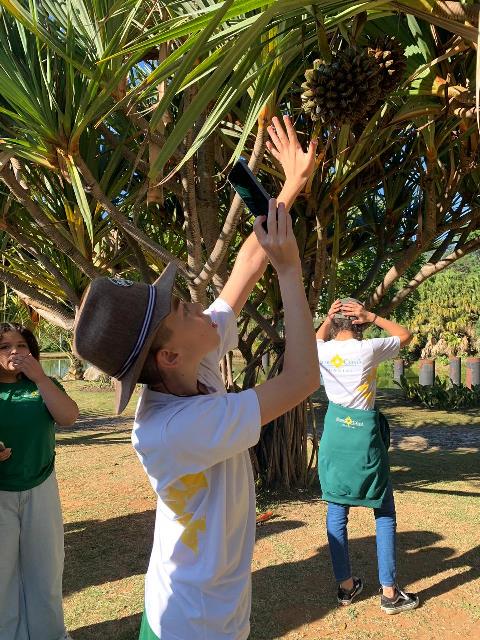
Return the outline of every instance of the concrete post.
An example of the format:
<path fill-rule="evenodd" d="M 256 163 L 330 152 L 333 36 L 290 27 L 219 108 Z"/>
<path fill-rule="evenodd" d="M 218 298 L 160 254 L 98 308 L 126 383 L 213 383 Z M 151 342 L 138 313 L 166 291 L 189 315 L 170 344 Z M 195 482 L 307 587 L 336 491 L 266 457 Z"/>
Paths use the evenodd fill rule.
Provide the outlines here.
<path fill-rule="evenodd" d="M 393 377 L 394 381 L 400 383 L 401 376 L 404 375 L 404 360 L 400 358 L 396 358 L 398 359 L 394 359 L 394 368 Z"/>
<path fill-rule="evenodd" d="M 449 363 L 449 376 L 452 383 L 456 385 L 461 385 L 461 357 L 451 357 Z"/>
<path fill-rule="evenodd" d="M 466 386 L 471 389 L 473 386 L 480 385 L 480 357 L 471 357 L 467 358 L 466 367 Z"/>
<path fill-rule="evenodd" d="M 435 361 L 430 359 L 419 360 L 419 384 L 425 386 L 431 386 L 434 384 L 435 374 Z"/>

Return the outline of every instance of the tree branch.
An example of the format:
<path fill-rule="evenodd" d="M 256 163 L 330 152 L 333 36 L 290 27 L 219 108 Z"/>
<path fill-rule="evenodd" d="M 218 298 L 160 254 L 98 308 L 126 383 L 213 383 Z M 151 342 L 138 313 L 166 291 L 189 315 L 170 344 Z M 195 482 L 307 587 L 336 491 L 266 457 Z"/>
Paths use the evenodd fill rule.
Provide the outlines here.
<path fill-rule="evenodd" d="M 182 192 L 182 203 L 186 226 L 187 254 L 188 265 L 193 273 L 198 274 L 201 270 L 202 241 L 197 208 L 196 195 L 195 172 L 193 158 L 190 158 L 182 168 L 180 172 L 181 176 Z M 192 283 L 190 287 L 193 301 L 201 301 L 203 302 L 205 287 L 199 287 Z M 195 89 L 192 86 L 185 91 L 183 102 L 183 112 L 187 111 L 195 93 Z M 186 133 L 185 144 L 188 149 L 193 145 L 193 130 L 192 128 Z"/>
<path fill-rule="evenodd" d="M 62 289 L 65 296 L 73 305 L 80 305 L 80 298 L 76 292 L 65 278 L 62 273 L 37 247 L 12 224 L 5 223 L 5 232 L 9 235 L 24 248 L 35 256 L 39 263 L 43 265 L 47 271 L 49 273 L 54 276 L 54 277 Z"/>
<path fill-rule="evenodd" d="M 280 343 L 283 341 L 273 326 L 265 319 L 251 302 L 248 300 L 244 306 L 244 309 L 248 314 L 251 317 L 270 339 L 274 343 Z"/>
<path fill-rule="evenodd" d="M 0 179 L 4 182 L 16 199 L 30 214 L 45 235 L 53 241 L 59 250 L 63 253 L 82 271 L 92 279 L 100 275 L 98 271 L 81 253 L 75 246 L 60 233 L 56 227 L 41 210 L 39 206 L 28 196 L 28 192 L 22 188 L 16 179 L 12 171 L 8 169 L 6 165 L 0 166 Z"/>
<path fill-rule="evenodd" d="M 41 315 L 58 326 L 68 330 L 72 330 L 74 323 L 74 317 L 73 313 L 69 314 L 67 310 L 45 296 L 41 294 L 34 288 L 16 276 L 0 265 L 0 280 L 17 293 L 28 305 L 33 307 Z"/>
<path fill-rule="evenodd" d="M 231 240 L 234 234 L 243 209 L 243 203 L 239 196 L 235 194 L 221 232 L 213 250 L 208 259 L 202 271 L 194 281 L 194 285 L 199 286 L 206 286 L 210 281 L 218 270 L 224 258 Z M 267 134 L 266 127 L 266 120 L 259 119 L 259 123 L 254 147 L 248 165 L 254 174 L 256 174 L 259 166 L 264 154 Z"/>
<path fill-rule="evenodd" d="M 435 275 L 466 255 L 480 248 L 480 237 L 472 240 L 461 247 L 457 247 L 454 252 L 438 262 L 434 264 L 428 263 L 423 266 L 416 275 L 402 290 L 397 293 L 387 306 L 379 310 L 378 314 L 383 315 L 389 313 L 395 308 L 409 295 L 424 282 L 429 278 Z"/>
<path fill-rule="evenodd" d="M 176 264 L 179 270 L 185 277 L 190 278 L 190 274 L 182 261 L 157 243 L 151 240 L 122 213 L 110 200 L 102 190 L 99 184 L 80 155 L 75 155 L 75 161 L 82 174 L 87 186 L 96 199 L 104 208 L 118 227 L 130 235 L 141 245 L 151 252 L 153 256 L 159 258 L 164 262 L 172 262 Z"/>
<path fill-rule="evenodd" d="M 434 179 L 436 156 L 433 152 L 427 154 L 426 163 L 426 169 L 424 193 L 424 205 L 425 221 L 422 229 L 420 219 L 417 231 L 417 241 L 404 251 L 401 258 L 389 269 L 382 282 L 377 287 L 368 300 L 366 304 L 368 308 L 376 308 L 385 294 L 398 279 L 402 276 L 418 257 L 429 248 L 435 236 L 436 230 L 436 218 L 437 208 L 436 187 Z"/>

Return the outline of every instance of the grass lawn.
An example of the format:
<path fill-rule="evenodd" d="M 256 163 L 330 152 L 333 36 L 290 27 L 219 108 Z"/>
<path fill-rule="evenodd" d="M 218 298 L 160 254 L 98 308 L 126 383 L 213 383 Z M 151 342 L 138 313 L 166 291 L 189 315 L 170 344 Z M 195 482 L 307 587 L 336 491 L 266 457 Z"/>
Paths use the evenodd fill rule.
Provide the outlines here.
<path fill-rule="evenodd" d="M 319 499 L 318 487 L 307 493 L 261 496 L 260 505 L 274 511 L 275 517 L 259 528 L 252 570 L 253 581 L 252 640 L 296 639 L 321 640 L 427 640 L 477 639 L 480 622 L 480 453 L 480 416 L 474 412 L 459 414 L 403 406 L 397 392 L 382 391 L 380 402 L 391 422 L 393 441 L 391 460 L 398 515 L 398 559 L 400 584 L 419 593 L 423 604 L 418 610 L 392 617 L 381 614 L 378 605 L 373 513 L 365 509 L 354 509 L 350 518 L 351 552 L 354 573 L 364 576 L 366 586 L 360 600 L 350 607 L 337 608 L 324 527 L 325 506 Z M 65 385 L 81 407 L 82 417 L 75 427 L 58 431 L 57 470 L 64 514 L 66 552 L 64 582 L 66 620 L 74 640 L 136 640 L 143 603 L 143 578 L 147 567 L 153 533 L 155 497 L 129 442 L 134 400 L 121 418 L 112 417 L 113 393 L 76 381 Z"/>

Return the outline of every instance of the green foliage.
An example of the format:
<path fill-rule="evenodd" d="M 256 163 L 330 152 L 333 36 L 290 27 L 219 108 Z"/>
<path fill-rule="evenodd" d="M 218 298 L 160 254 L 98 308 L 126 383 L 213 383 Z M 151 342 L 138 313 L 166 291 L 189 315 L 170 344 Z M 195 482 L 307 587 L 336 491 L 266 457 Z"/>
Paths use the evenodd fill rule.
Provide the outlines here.
<path fill-rule="evenodd" d="M 0 147 L 2 167 L 0 174 L 0 280 L 20 296 L 27 306 L 66 329 L 71 328 L 84 291 L 93 278 L 104 275 L 152 282 L 171 259 L 179 264 L 178 294 L 204 303 L 220 289 L 230 270 L 241 242 L 251 229 L 251 216 L 234 202 L 224 180 L 232 159 L 245 154 L 271 194 L 278 194 L 284 178 L 278 166 L 264 151 L 265 126 L 274 114 L 292 113 L 302 145 L 314 135 L 319 140 L 316 172 L 292 210 L 310 308 L 325 312 L 334 294 L 376 299 L 374 305 L 393 302 L 392 296 L 414 279 L 424 257 L 442 248 L 445 237 L 455 246 L 478 227 L 480 168 L 475 118 L 462 114 L 475 109 L 475 47 L 454 45 L 459 39 L 477 41 L 476 27 L 443 15 L 440 29 L 431 24 L 431 10 L 415 9 L 415 16 L 398 15 L 398 3 L 354 5 L 346 0 L 316 0 L 312 2 L 243 0 L 145 3 L 122 0 L 46 2 L 0 0 Z M 317 127 L 301 110 L 301 80 L 324 44 L 339 56 L 345 44 L 362 47 L 387 35 L 398 38 L 407 56 L 406 81 L 361 122 Z M 248 312 L 241 320 L 240 350 L 248 365 L 242 384 L 249 387 L 259 379 L 262 351 L 270 349 L 281 363 L 283 312 L 277 278 L 270 269 L 252 295 Z M 261 443 L 276 480 L 297 482 L 296 461 L 304 465 L 304 439 L 298 447 L 283 426 L 273 441 Z M 46 334 L 43 347 L 53 348 L 54 336 Z M 305 423 L 304 412 L 293 417 Z"/>
<path fill-rule="evenodd" d="M 404 392 L 406 398 L 410 400 L 418 402 L 427 408 L 434 409 L 454 410 L 461 409 L 480 407 L 480 385 L 475 386 L 470 389 L 462 384 L 458 385 L 450 383 L 446 380 L 442 380 L 436 375 L 434 384 L 430 386 L 424 386 L 415 381 L 410 381 L 402 374 L 400 383 L 395 382 Z"/>
<path fill-rule="evenodd" d="M 412 357 L 465 356 L 475 355 L 480 347 L 480 336 L 478 328 L 480 321 L 480 272 L 478 254 L 471 255 L 471 259 L 453 266 L 424 283 L 418 290 L 418 299 L 408 323 L 414 337 L 410 344 L 409 351 Z"/>
<path fill-rule="evenodd" d="M 36 329 L 36 335 L 42 352 L 68 352 L 71 350 L 72 338 L 72 331 L 67 331 L 44 320 L 41 320 Z"/>
<path fill-rule="evenodd" d="M 5 287 L 4 293 L 0 298 L 0 321 L 18 323 L 27 327 L 34 332 L 39 344 L 41 352 L 50 352 L 71 351 L 72 332 L 57 326 L 38 316 L 14 293 L 10 291 Z"/>

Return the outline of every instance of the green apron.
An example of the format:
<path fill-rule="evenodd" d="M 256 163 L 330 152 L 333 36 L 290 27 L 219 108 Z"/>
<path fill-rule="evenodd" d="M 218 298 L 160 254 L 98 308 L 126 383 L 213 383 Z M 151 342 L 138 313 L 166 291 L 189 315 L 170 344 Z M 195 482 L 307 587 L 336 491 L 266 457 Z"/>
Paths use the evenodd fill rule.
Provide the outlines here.
<path fill-rule="evenodd" d="M 389 432 L 387 419 L 375 409 L 369 410 L 351 409 L 330 402 L 325 418 L 323 435 L 320 442 L 318 461 L 322 497 L 325 501 L 341 504 L 377 508 L 381 506 L 389 479 L 389 465 L 387 449 L 389 444 Z"/>

